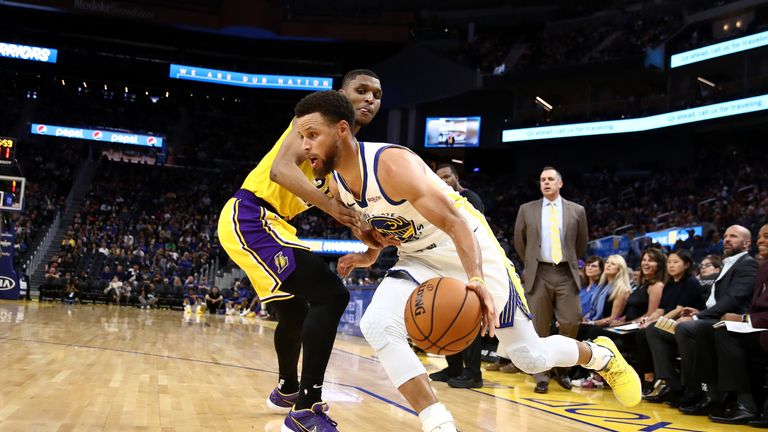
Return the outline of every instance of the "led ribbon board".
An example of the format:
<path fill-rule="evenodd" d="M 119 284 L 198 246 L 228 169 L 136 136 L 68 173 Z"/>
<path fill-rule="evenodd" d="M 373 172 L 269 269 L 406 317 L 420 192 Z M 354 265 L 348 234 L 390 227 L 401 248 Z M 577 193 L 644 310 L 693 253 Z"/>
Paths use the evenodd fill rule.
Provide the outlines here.
<path fill-rule="evenodd" d="M 58 51 L 52 48 L 30 46 L 17 44 L 0 42 L 0 57 L 3 57 L 22 60 L 35 61 L 51 63 L 56 63 Z"/>
<path fill-rule="evenodd" d="M 592 122 L 541 127 L 503 130 L 502 135 L 502 143 L 547 139 L 639 132 L 719 118 L 761 111 L 768 109 L 768 94 L 753 97 L 672 112 L 640 118 L 597 122 Z"/>
<path fill-rule="evenodd" d="M 136 134 L 128 132 L 94 129 L 87 129 L 44 124 L 38 124 L 32 123 L 30 133 L 36 135 L 43 135 L 68 138 L 107 142 L 134 145 L 155 148 L 163 148 L 164 138 L 156 136 Z"/>
<path fill-rule="evenodd" d="M 708 60 L 768 45 L 768 31 L 759 33 L 715 44 L 692 50 L 672 55 L 670 59 L 670 68 L 674 68 L 694 63 Z"/>
<path fill-rule="evenodd" d="M 219 84 L 255 88 L 316 91 L 321 90 L 331 90 L 333 86 L 333 79 L 329 77 L 317 77 L 261 74 L 251 74 L 181 65 L 171 64 L 169 74 L 171 78 Z"/>
<path fill-rule="evenodd" d="M 365 252 L 368 248 L 361 242 L 357 240 L 337 240 L 313 238 L 300 238 L 301 241 L 310 247 L 311 251 L 317 253 L 325 255 L 342 255 L 350 253 L 360 253 Z"/>

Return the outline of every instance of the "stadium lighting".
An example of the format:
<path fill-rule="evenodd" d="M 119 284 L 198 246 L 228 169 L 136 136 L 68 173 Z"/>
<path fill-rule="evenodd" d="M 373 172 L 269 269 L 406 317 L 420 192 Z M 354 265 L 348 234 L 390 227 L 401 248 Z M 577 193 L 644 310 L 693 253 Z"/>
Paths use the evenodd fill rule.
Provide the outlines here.
<path fill-rule="evenodd" d="M 537 95 L 534 102 L 543 108 L 548 111 L 551 111 L 553 108 L 553 106 Z"/>
<path fill-rule="evenodd" d="M 65 80 L 63 78 L 61 81 L 61 85 L 66 86 Z"/>
<path fill-rule="evenodd" d="M 462 160 L 456 159 L 451 159 L 451 162 L 459 164 L 463 164 L 464 162 Z"/>
<path fill-rule="evenodd" d="M 716 85 L 712 82 L 702 77 L 697 77 L 697 80 L 701 83 L 714 88 Z"/>
<path fill-rule="evenodd" d="M 88 87 L 87 82 L 83 81 L 83 87 L 87 89 Z"/>

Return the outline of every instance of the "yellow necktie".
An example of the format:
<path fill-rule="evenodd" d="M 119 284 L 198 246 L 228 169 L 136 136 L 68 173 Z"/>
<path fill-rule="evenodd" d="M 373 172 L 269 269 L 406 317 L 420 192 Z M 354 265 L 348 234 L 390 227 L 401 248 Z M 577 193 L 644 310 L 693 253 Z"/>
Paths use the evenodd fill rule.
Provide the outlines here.
<path fill-rule="evenodd" d="M 558 220 L 557 211 L 554 203 L 550 203 L 550 213 L 549 217 L 550 223 L 551 259 L 555 264 L 559 264 L 562 260 L 562 248 Z"/>

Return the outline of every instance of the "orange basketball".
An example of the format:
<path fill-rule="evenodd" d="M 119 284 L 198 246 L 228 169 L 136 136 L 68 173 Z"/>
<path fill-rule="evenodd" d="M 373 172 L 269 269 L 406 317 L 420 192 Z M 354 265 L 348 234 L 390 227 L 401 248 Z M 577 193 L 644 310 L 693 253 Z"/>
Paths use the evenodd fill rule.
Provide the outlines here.
<path fill-rule="evenodd" d="M 475 292 L 467 290 L 465 282 L 445 276 L 428 280 L 417 287 L 410 296 L 407 302 L 405 310 L 405 324 L 407 332 L 415 345 L 427 352 L 435 354 L 448 355 L 460 352 L 470 345 L 477 335 L 481 327 L 481 307 L 480 300 Z"/>

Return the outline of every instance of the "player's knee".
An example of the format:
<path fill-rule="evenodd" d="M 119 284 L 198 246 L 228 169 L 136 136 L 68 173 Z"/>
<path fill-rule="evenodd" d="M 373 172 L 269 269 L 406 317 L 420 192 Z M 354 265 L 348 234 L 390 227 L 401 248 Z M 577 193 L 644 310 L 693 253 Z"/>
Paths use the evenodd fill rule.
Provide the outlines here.
<path fill-rule="evenodd" d="M 361 331 L 366 340 L 373 349 L 378 350 L 382 349 L 394 336 L 394 330 L 397 324 L 392 320 L 388 319 L 386 315 L 377 313 L 375 308 L 372 310 L 369 308 L 361 319 L 360 326 Z"/>
<path fill-rule="evenodd" d="M 543 372 L 551 368 L 547 363 L 546 356 L 538 349 L 525 345 L 519 345 L 511 349 L 507 348 L 506 350 L 512 362 L 522 371 L 529 374 L 534 374 Z"/>

